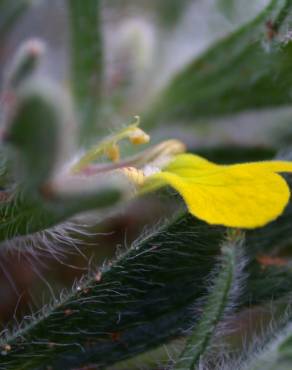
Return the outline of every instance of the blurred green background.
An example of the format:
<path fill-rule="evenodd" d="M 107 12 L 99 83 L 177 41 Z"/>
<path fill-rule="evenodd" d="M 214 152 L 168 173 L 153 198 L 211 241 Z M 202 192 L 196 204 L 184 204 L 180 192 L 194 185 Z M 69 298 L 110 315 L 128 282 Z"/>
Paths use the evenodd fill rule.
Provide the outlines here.
<path fill-rule="evenodd" d="M 267 90 L 242 91 L 242 110 L 240 100 L 243 75 L 237 65 L 207 76 L 206 80 L 196 81 L 188 86 L 178 83 L 166 97 L 162 104 L 157 96 L 175 75 L 183 69 L 208 49 L 260 13 L 269 2 L 264 0 L 103 0 L 102 5 L 102 21 L 104 58 L 104 88 L 101 94 L 107 102 L 102 107 L 98 130 L 100 139 L 114 129 L 130 123 L 135 114 L 141 115 L 141 128 L 149 129 L 154 143 L 166 138 L 177 138 L 185 142 L 189 150 L 200 153 L 217 162 L 226 163 L 271 158 L 277 153 L 285 155 L 292 143 L 292 109 L 288 102 L 292 95 L 292 91 L 284 88 L 286 95 L 278 104 L 269 104 L 269 99 L 260 99 L 260 94 L 272 96 L 273 83 L 264 85 Z M 163 194 L 159 197 L 150 195 L 135 201 L 107 220 L 87 228 L 82 241 L 76 247 L 59 245 L 49 253 L 45 248 L 0 249 L 0 323 L 4 329 L 8 322 L 16 321 L 40 307 L 52 296 L 81 277 L 87 269 L 110 259 L 120 250 L 130 245 L 140 233 L 150 228 L 182 206 L 177 200 L 165 202 Z M 62 0 L 37 0 L 33 1 L 0 0 L 0 84 L 5 85 L 5 75 L 15 51 L 22 42 L 32 37 L 44 40 L 47 46 L 46 55 L 37 73 L 49 76 L 67 88 L 69 84 L 69 24 L 66 2 Z M 207 94 L 202 96 L 203 108 L 199 97 L 195 111 L 186 110 L 185 88 L 191 96 L 197 93 L 197 85 L 203 91 L 206 85 L 209 89 Z M 267 59 L 272 60 L 276 51 L 269 51 L 273 31 L 267 22 L 263 29 L 262 47 L 267 53 Z M 224 97 L 215 91 L 219 86 L 222 92 L 225 86 L 218 75 L 234 82 Z M 288 27 L 281 32 L 282 42 L 291 36 Z M 271 68 L 271 80 L 277 79 L 276 65 Z M 261 70 L 253 76 L 255 86 L 261 78 Z M 254 106 L 246 104 L 249 93 L 256 102 Z M 157 107 L 156 111 L 148 113 L 147 108 L 150 103 Z M 132 148 L 125 146 L 122 152 L 131 153 Z M 173 108 L 165 114 L 164 108 L 167 104 Z M 202 74 L 208 70 L 208 65 L 202 65 Z M 236 94 L 236 100 L 232 100 L 233 90 Z M 267 63 L 262 69 L 271 67 Z M 162 355 L 167 357 L 167 351 Z"/>

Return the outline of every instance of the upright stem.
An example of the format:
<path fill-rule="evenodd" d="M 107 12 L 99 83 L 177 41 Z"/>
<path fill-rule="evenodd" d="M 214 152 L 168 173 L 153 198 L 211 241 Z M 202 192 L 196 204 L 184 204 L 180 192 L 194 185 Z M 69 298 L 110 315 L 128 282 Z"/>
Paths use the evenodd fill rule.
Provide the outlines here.
<path fill-rule="evenodd" d="M 80 145 L 87 145 L 90 141 L 97 125 L 98 111 L 99 101 L 101 96 L 102 74 L 102 38 L 100 30 L 100 0 L 68 0 L 69 15 L 71 32 L 71 82 L 76 108 L 79 112 L 80 132 Z"/>
<path fill-rule="evenodd" d="M 210 349 L 211 343 L 220 322 L 223 318 L 229 307 L 232 307 L 232 300 L 234 294 L 238 288 L 236 284 L 241 272 L 243 266 L 240 249 L 243 240 L 241 234 L 237 234 L 231 230 L 228 239 L 222 247 L 221 265 L 218 273 L 214 281 L 212 289 L 203 308 L 200 320 L 195 327 L 187 342 L 185 347 L 178 360 L 174 370 L 192 370 L 199 369 L 201 360 L 206 352 Z"/>

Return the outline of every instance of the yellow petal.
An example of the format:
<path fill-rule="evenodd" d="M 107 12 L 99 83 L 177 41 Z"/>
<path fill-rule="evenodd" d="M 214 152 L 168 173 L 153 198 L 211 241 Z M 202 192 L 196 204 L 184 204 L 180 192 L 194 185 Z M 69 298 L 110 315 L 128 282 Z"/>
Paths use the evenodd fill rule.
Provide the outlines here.
<path fill-rule="evenodd" d="M 190 169 L 195 170 L 202 169 L 206 170 L 207 168 L 216 167 L 233 167 L 249 166 L 249 168 L 253 168 L 265 170 L 274 172 L 278 173 L 283 172 L 292 172 L 292 162 L 286 161 L 278 161 L 280 160 L 272 161 L 266 161 L 256 162 L 242 163 L 231 165 L 219 165 L 209 161 L 202 157 L 194 154 L 185 153 L 176 156 L 174 160 L 164 169 L 171 172 L 176 172 L 183 168 L 183 170 Z"/>
<path fill-rule="evenodd" d="M 259 169 L 264 170 L 275 172 L 277 173 L 292 172 L 292 162 L 284 161 L 264 161 L 260 162 L 255 162 L 245 163 L 233 165 L 231 166 L 235 166 L 239 167 L 248 165 L 250 169 L 251 168 Z"/>
<path fill-rule="evenodd" d="M 210 224 L 218 224 L 231 227 L 248 228 L 254 228 L 262 226 L 277 218 L 283 211 L 289 200 L 290 190 L 284 179 L 275 172 L 292 172 L 292 163 L 279 161 L 271 162 L 260 162 L 241 164 L 222 166 L 214 164 L 198 156 L 186 154 L 178 156 L 164 171 L 150 177 L 145 183 L 153 188 L 168 184 L 177 190 L 186 202 L 190 213 Z"/>
<path fill-rule="evenodd" d="M 166 168 L 166 170 L 172 172 L 172 171 L 176 171 L 180 169 L 185 169 L 189 168 L 193 170 L 204 169 L 211 167 L 220 167 L 220 166 L 198 155 L 186 153 L 184 153 L 176 156 L 174 160 L 170 162 Z"/>

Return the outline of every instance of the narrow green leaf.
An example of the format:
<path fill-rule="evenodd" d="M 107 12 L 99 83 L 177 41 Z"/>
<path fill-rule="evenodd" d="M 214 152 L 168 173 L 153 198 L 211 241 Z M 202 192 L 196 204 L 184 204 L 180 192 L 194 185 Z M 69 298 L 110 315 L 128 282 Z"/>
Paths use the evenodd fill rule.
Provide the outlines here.
<path fill-rule="evenodd" d="M 101 96 L 102 74 L 103 57 L 102 54 L 102 42 L 100 12 L 100 0 L 67 0 L 69 10 L 71 41 L 71 82 L 77 110 L 80 120 L 80 140 L 81 144 L 87 144 L 93 139 L 92 136 L 96 132 L 98 115 L 99 103 Z"/>
<path fill-rule="evenodd" d="M 6 143 L 10 144 L 12 148 L 13 162 L 15 165 L 15 173 L 17 178 L 25 188 L 33 191 L 48 180 L 55 167 L 57 162 L 61 144 L 61 127 L 63 124 L 63 108 L 60 90 L 48 83 L 42 84 L 32 83 L 23 88 L 17 97 L 18 103 L 11 120 L 6 128 L 5 137 Z"/>
<path fill-rule="evenodd" d="M 83 212 L 94 210 L 102 210 L 105 208 L 111 207 L 123 199 L 125 192 L 123 184 L 109 182 L 97 187 L 95 190 L 89 193 L 78 193 L 74 195 L 54 198 L 50 199 L 37 192 L 34 195 L 20 192 L 15 194 L 10 200 L 1 204 L 0 209 L 1 220 L 0 225 L 0 241 L 4 241 L 12 239 L 16 237 L 28 235 L 53 227 Z"/>
<path fill-rule="evenodd" d="M 214 280 L 213 286 L 207 298 L 207 301 L 202 310 L 202 316 L 192 332 L 182 353 L 175 366 L 175 370 L 193 370 L 199 367 L 200 362 L 202 358 L 208 351 L 212 340 L 215 336 L 217 328 L 227 312 L 230 306 L 234 304 L 235 294 L 238 289 L 238 280 L 241 276 L 242 268 L 241 248 L 243 239 L 239 236 L 233 237 L 222 245 L 222 259 L 219 273 Z"/>
<path fill-rule="evenodd" d="M 30 369 L 44 368 L 48 366 L 58 369 L 69 369 L 92 364 L 102 368 L 109 364 L 128 358 L 152 348 L 182 333 L 195 320 L 191 309 L 196 299 L 206 292 L 204 280 L 215 262 L 223 236 L 223 230 L 219 228 L 211 228 L 207 225 L 199 224 L 191 217 L 179 217 L 154 231 L 134 243 L 129 250 L 112 264 L 106 266 L 96 275 L 90 276 L 79 283 L 72 292 L 62 297 L 36 316 L 2 340 L 0 346 L 11 345 L 11 350 L 4 356 L 0 357 L 0 365 L 7 370 Z"/>
<path fill-rule="evenodd" d="M 1 221 L 0 226 L 0 241 L 31 234 L 54 226 L 79 213 L 90 210 L 102 209 L 106 207 L 112 206 L 122 199 L 127 190 L 124 183 L 118 179 L 114 182 L 112 178 L 101 177 L 97 176 L 93 179 L 85 176 L 81 177 L 77 185 L 75 176 L 68 174 L 60 175 L 61 150 L 72 139 L 64 136 L 64 125 L 68 123 L 65 101 L 61 91 L 55 85 L 38 83 L 33 80 L 21 88 L 17 95 L 17 103 L 16 110 L 12 116 L 11 122 L 7 125 L 4 137 L 11 147 L 7 151 L 16 182 L 12 185 L 13 191 L 8 185 L 6 190 L 9 195 L 8 199 L 0 204 Z M 64 184 L 58 186 L 58 181 Z"/>
<path fill-rule="evenodd" d="M 220 41 L 204 53 L 199 59 L 195 60 L 178 73 L 165 89 L 156 98 L 155 102 L 143 118 L 144 124 L 150 126 L 163 122 L 169 124 L 183 120 L 194 122 L 197 118 L 216 117 L 246 110 L 274 107 L 290 104 L 292 79 L 290 71 L 290 63 L 292 56 L 292 44 L 286 30 L 291 26 L 291 20 L 289 16 L 292 4 L 292 0 L 272 0 L 267 7 L 256 18 L 233 33 Z"/>
<path fill-rule="evenodd" d="M 184 214 L 158 228 L 134 243 L 129 250 L 113 263 L 106 266 L 96 275 L 84 278 L 70 294 L 64 295 L 57 301 L 10 334 L 3 338 L 1 344 L 2 348 L 9 344 L 12 348 L 0 360 L 0 367 L 10 370 L 41 368 L 51 366 L 65 370 L 88 364 L 96 364 L 101 367 L 129 358 L 161 345 L 183 333 L 197 320 L 192 309 L 196 300 L 206 296 L 206 280 L 216 263 L 225 232 L 223 228 L 211 227 Z M 289 275 L 277 275 L 277 285 L 271 284 L 271 280 L 265 280 L 265 270 L 247 281 L 247 290 L 261 279 L 263 284 L 270 284 L 270 290 L 265 292 L 261 297 L 262 301 L 276 298 L 280 283 L 284 294 L 284 286 L 291 288 L 286 279 Z M 253 305 L 254 296 L 246 293 L 240 301 L 241 307 Z"/>

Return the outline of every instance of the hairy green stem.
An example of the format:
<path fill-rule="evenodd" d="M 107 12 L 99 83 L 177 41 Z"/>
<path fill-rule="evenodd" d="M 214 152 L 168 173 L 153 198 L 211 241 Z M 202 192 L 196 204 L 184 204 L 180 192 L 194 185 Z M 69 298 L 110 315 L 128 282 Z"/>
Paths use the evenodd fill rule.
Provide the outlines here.
<path fill-rule="evenodd" d="M 199 321 L 189 339 L 175 367 L 175 370 L 193 370 L 198 367 L 201 359 L 208 350 L 212 339 L 215 335 L 216 330 L 219 323 L 223 318 L 224 314 L 231 303 L 232 295 L 241 271 L 241 254 L 239 248 L 241 249 L 242 239 L 237 237 L 229 240 L 222 246 L 222 259 L 219 273 L 215 280 L 211 291 L 203 310 L 202 316 Z"/>

